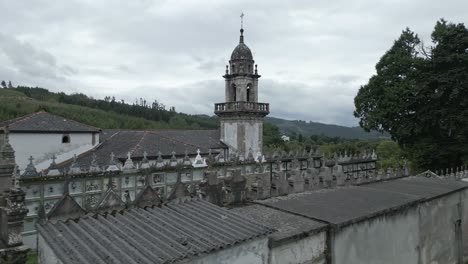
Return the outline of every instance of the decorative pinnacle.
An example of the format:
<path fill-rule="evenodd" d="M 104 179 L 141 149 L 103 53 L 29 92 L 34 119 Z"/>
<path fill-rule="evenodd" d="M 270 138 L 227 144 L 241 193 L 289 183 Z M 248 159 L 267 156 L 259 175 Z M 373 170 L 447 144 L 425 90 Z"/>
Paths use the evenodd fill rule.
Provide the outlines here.
<path fill-rule="evenodd" d="M 4 145 L 9 144 L 9 126 L 6 126 L 4 129 L 4 135 L 5 133 L 4 138 L 4 144 L 6 144 Z"/>

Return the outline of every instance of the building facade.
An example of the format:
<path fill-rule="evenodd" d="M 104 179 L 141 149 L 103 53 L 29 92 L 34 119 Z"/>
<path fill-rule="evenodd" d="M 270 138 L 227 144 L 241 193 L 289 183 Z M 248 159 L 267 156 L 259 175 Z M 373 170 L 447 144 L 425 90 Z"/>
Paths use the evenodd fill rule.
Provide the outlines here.
<path fill-rule="evenodd" d="M 240 39 L 239 43 L 233 51 L 224 76 L 225 80 L 225 102 L 215 104 L 215 114 L 220 117 L 220 131 L 221 141 L 227 145 L 230 151 L 239 153 L 246 156 L 251 152 L 255 155 L 262 153 L 263 137 L 263 119 L 269 112 L 269 104 L 258 102 L 258 80 L 260 76 L 251 51 L 244 42 L 243 28 L 240 29 Z"/>

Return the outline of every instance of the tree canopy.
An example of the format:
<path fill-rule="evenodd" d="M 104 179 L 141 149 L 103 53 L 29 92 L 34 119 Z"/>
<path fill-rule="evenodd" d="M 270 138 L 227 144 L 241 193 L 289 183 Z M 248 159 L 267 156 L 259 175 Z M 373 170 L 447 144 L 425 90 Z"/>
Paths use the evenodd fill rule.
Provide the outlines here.
<path fill-rule="evenodd" d="M 397 141 L 406 157 L 410 159 L 417 168 L 424 169 L 438 169 L 448 167 L 459 166 L 468 161 L 468 31 L 464 24 L 449 23 L 443 19 L 437 22 L 431 36 L 431 45 L 425 46 L 416 33 L 407 28 L 382 57 L 376 66 L 376 74 L 369 79 L 368 83 L 361 87 L 355 99 L 355 108 L 354 115 L 360 119 L 360 126 L 367 130 L 375 130 L 389 132 L 393 139 Z"/>

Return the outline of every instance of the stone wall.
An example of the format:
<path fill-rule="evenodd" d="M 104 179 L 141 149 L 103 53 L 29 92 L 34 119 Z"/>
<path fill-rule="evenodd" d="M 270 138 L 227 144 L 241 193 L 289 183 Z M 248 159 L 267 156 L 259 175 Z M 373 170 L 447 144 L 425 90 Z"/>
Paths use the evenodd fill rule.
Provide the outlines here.
<path fill-rule="evenodd" d="M 456 229 L 457 221 L 461 220 L 459 210 L 459 203 L 468 204 L 467 198 L 468 190 L 455 193 L 426 202 L 411 206 L 405 209 L 373 218 L 336 229 L 336 231 L 332 237 L 332 245 L 333 263 L 347 263 L 351 264 L 376 263 L 420 263 L 443 264 L 459 264 L 464 250 L 460 247 L 462 236 L 466 240 L 468 233 L 468 229 L 463 229 L 463 235 L 461 229 Z M 466 253 L 468 244 L 464 244 Z M 462 218 L 466 225 L 467 218 Z"/>
<path fill-rule="evenodd" d="M 284 244 L 277 247 L 272 248 L 270 253 L 271 257 L 270 262 L 272 264 L 293 264 L 297 263 L 318 264 L 325 264 L 326 262 L 325 254 L 326 250 L 326 232 L 322 232 L 315 234 L 311 235 L 304 238 L 295 240 L 289 243 Z"/>

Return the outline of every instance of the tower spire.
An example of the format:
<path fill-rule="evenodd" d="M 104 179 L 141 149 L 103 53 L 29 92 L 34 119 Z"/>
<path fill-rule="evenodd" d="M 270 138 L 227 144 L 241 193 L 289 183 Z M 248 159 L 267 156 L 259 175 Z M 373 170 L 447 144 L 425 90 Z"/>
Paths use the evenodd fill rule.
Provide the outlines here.
<path fill-rule="evenodd" d="M 241 32 L 240 39 L 240 43 L 244 43 L 244 39 L 243 32 L 244 32 L 243 25 L 243 21 L 244 13 L 242 12 L 240 16 L 241 20 L 241 25 L 240 34 Z"/>

